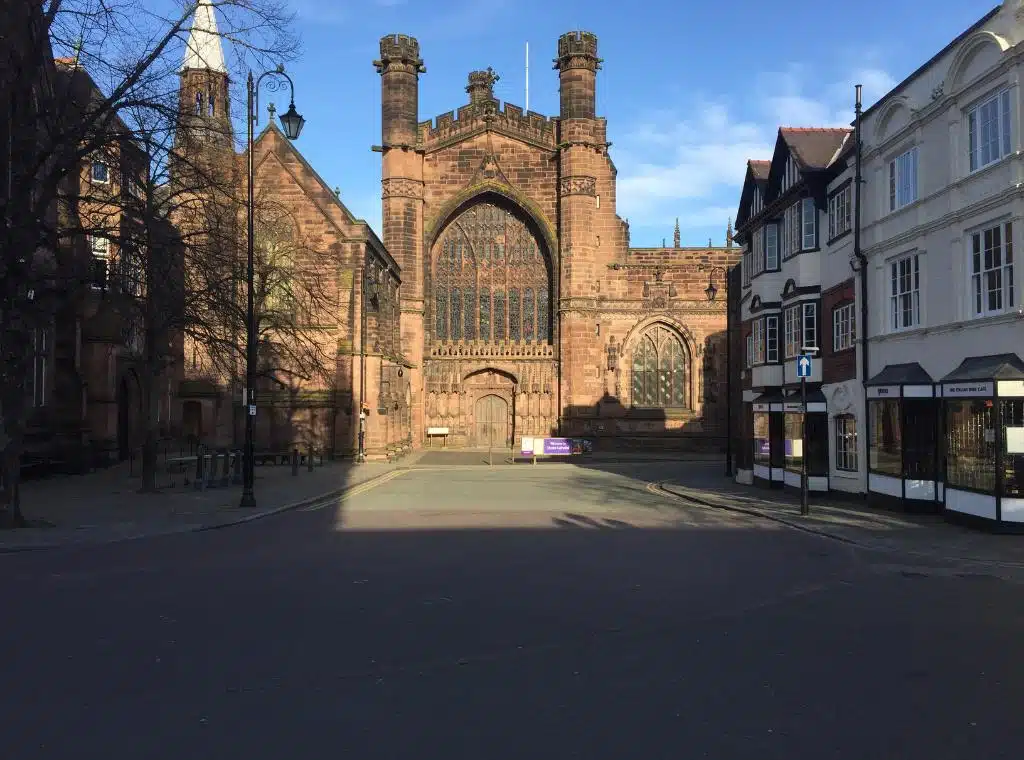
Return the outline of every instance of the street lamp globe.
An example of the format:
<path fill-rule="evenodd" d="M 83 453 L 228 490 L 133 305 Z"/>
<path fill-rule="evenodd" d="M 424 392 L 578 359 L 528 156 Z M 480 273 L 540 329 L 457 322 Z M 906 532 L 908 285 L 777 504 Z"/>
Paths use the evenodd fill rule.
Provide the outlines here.
<path fill-rule="evenodd" d="M 296 110 L 293 102 L 291 102 L 288 110 L 280 116 L 280 121 L 282 125 L 284 132 L 288 139 L 293 140 L 298 139 L 306 120 Z"/>

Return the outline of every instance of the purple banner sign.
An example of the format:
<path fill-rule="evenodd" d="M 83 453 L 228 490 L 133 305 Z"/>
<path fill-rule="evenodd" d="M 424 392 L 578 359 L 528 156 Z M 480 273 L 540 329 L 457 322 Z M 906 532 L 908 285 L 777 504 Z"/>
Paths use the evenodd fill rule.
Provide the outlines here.
<path fill-rule="evenodd" d="M 543 454 L 548 455 L 571 455 L 572 451 L 571 440 L 564 438 L 545 438 L 543 441 Z"/>

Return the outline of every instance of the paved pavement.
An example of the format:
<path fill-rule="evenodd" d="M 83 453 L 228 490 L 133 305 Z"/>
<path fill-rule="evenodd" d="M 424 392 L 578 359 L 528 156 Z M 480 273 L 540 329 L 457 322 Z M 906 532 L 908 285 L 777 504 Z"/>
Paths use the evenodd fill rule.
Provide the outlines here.
<path fill-rule="evenodd" d="M 1016 655 L 1024 624 L 1019 583 L 922 558 L 906 565 L 894 552 L 866 551 L 755 516 L 670 499 L 646 489 L 649 482 L 710 480 L 708 466 L 636 462 L 526 467 L 462 466 L 398 470 L 335 501 L 222 530 L 0 557 L 4 586 L 0 712 L 4 717 L 3 755 L 15 758 L 305 758 L 344 755 L 361 758 L 698 758 L 940 760 L 1017 757 L 1024 732 L 1018 710 L 1024 695 L 1024 658 Z"/>
<path fill-rule="evenodd" d="M 398 465 L 387 463 L 365 463 L 357 465 L 347 461 L 318 464 L 311 473 L 304 465 L 295 476 L 289 466 L 262 466 L 255 468 L 256 508 L 239 508 L 241 486 L 214 487 L 198 490 L 180 475 L 172 487 L 165 473 L 161 473 L 161 487 L 157 493 L 140 494 L 138 473 L 130 473 L 128 463 L 84 475 L 61 476 L 24 483 L 21 488 L 23 511 L 33 528 L 0 531 L 0 553 L 91 543 L 104 543 L 150 536 L 220 527 L 267 516 L 300 504 L 361 485 L 394 469 Z"/>
<path fill-rule="evenodd" d="M 866 548 L 892 552 L 906 557 L 919 556 L 944 560 L 982 564 L 996 564 L 1024 568 L 1024 536 L 998 535 L 950 523 L 941 516 L 903 514 L 869 507 L 863 500 L 828 498 L 812 495 L 809 501 L 810 515 L 799 515 L 799 495 L 737 485 L 722 477 L 716 468 L 691 466 L 681 475 L 677 474 L 651 488 L 695 503 L 762 517 L 799 530 L 809 531 Z"/>

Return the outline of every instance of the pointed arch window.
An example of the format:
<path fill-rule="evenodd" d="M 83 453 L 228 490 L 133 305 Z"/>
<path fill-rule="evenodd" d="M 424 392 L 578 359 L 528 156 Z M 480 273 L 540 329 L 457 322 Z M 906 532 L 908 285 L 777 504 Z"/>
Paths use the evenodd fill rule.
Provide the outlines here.
<path fill-rule="evenodd" d="M 203 114 L 203 96 L 202 92 L 197 91 L 195 94 L 195 115 L 200 116 Z"/>
<path fill-rule="evenodd" d="M 550 310 L 551 282 L 547 261 L 536 238 L 524 221 L 514 213 L 486 200 L 471 206 L 453 220 L 436 245 L 433 272 L 434 339 L 439 340 L 478 340 L 487 342 L 520 341 L 550 342 L 552 335 Z"/>
<path fill-rule="evenodd" d="M 215 97 L 212 90 L 207 94 L 208 114 L 210 117 L 214 117 L 216 114 L 215 104 L 216 102 Z"/>
<path fill-rule="evenodd" d="M 632 406 L 642 408 L 689 408 L 689 355 L 680 337 L 665 325 L 655 325 L 644 332 L 634 346 L 632 358 Z"/>

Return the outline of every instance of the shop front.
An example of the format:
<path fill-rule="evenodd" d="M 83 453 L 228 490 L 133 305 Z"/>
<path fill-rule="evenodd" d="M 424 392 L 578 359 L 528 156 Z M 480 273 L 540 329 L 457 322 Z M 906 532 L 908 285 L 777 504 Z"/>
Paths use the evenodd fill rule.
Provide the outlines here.
<path fill-rule="evenodd" d="M 939 429 L 940 411 L 933 378 L 917 363 L 889 365 L 865 383 L 867 395 L 868 439 L 868 502 L 874 506 L 910 512 L 939 512 L 942 507 L 941 499 Z"/>
<path fill-rule="evenodd" d="M 1024 362 L 1015 353 L 966 358 L 956 370 L 940 380 L 944 411 L 944 448 L 945 470 L 943 499 L 947 517 L 982 524 L 1001 530 L 1024 533 Z"/>
<path fill-rule="evenodd" d="M 755 486 L 783 488 L 785 467 L 784 404 L 785 400 L 780 390 L 773 390 L 765 393 L 755 399 L 753 403 L 753 469 Z"/>
<path fill-rule="evenodd" d="M 784 457 L 784 483 L 787 488 L 801 489 L 803 458 L 807 457 L 808 490 L 812 492 L 827 492 L 829 488 L 829 443 L 826 399 L 819 388 L 807 391 L 805 411 L 802 395 L 799 390 L 791 392 L 785 399 L 783 407 Z M 806 431 L 803 423 L 806 414 Z"/>

